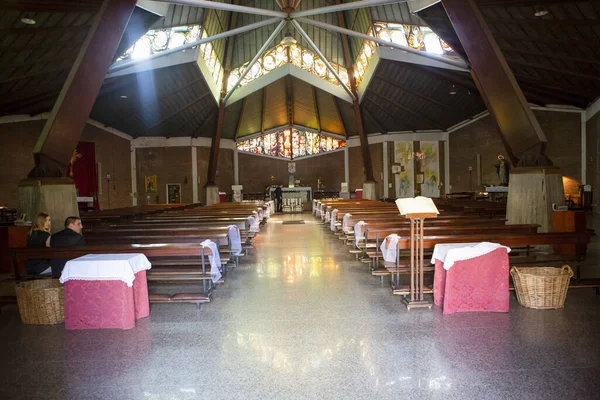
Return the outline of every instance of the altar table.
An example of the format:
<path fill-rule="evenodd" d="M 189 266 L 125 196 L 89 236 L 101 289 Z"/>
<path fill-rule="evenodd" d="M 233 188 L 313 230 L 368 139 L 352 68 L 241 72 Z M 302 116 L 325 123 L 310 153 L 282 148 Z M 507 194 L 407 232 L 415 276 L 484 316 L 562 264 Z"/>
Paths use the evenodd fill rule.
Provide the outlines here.
<path fill-rule="evenodd" d="M 478 311 L 495 312 L 509 312 L 509 265 L 508 254 L 510 248 L 491 243 L 438 244 L 435 247 L 431 262 L 435 264 L 434 283 L 434 304 L 443 308 L 443 314 L 452 314 L 456 312 L 474 312 Z"/>
<path fill-rule="evenodd" d="M 61 276 L 60 280 L 64 285 L 64 292 L 65 326 L 67 330 L 88 329 L 130 329 L 135 328 L 135 320 L 149 316 L 149 305 L 146 272 L 152 266 L 144 254 L 90 254 L 67 262 Z"/>

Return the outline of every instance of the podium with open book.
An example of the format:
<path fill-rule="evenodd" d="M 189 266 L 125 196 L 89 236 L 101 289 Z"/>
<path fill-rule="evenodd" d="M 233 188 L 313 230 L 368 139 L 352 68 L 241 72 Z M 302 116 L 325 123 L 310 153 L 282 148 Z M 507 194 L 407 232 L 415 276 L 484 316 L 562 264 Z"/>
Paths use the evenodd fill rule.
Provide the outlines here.
<path fill-rule="evenodd" d="M 431 198 L 419 196 L 414 198 L 404 198 L 396 200 L 396 204 L 400 212 L 400 214 L 410 219 L 410 280 L 409 295 L 403 300 L 407 309 L 416 308 L 432 308 L 432 303 L 424 299 L 424 248 L 423 244 L 424 232 L 424 220 L 428 218 L 436 218 L 439 212 Z"/>

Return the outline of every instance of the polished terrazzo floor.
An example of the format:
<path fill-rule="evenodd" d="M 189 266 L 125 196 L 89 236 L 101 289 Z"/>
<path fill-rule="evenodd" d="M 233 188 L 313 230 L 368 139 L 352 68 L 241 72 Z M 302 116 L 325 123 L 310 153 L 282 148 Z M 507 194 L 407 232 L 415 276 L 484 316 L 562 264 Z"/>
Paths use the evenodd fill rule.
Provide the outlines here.
<path fill-rule="evenodd" d="M 565 309 L 548 311 L 522 309 L 513 297 L 509 314 L 474 313 L 444 316 L 439 309 L 406 311 L 398 298 L 349 255 L 343 245 L 307 214 L 284 217 L 307 220 L 307 224 L 281 224 L 282 217 L 273 217 L 256 240 L 256 250 L 228 275 L 227 282 L 218 288 L 211 303 L 197 311 L 193 305 L 155 305 L 150 318 L 141 321 L 131 331 L 65 331 L 63 325 L 48 327 L 23 326 L 15 306 L 4 307 L 0 316 L 0 399 L 341 399 L 410 398 L 469 399 L 600 399 L 600 299 L 593 290 L 571 290 Z"/>

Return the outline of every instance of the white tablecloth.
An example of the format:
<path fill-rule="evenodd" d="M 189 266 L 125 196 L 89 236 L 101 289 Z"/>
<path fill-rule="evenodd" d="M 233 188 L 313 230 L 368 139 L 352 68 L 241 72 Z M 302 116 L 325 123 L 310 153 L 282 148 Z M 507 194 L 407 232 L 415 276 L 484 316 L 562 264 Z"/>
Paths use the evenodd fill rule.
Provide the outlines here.
<path fill-rule="evenodd" d="M 144 254 L 132 254 L 91 254 L 68 261 L 63 270 L 59 282 L 64 283 L 70 280 L 121 280 L 131 287 L 135 278 L 136 273 L 143 270 L 147 270 L 151 268 L 151 264 Z"/>
<path fill-rule="evenodd" d="M 449 270 L 453 266 L 455 262 L 479 257 L 489 253 L 499 248 L 506 248 L 508 253 L 510 253 L 510 248 L 496 243 L 486 242 L 482 242 L 480 243 L 441 244 L 436 244 L 434 250 L 431 261 L 432 265 L 437 260 L 441 261 L 445 270 Z"/>

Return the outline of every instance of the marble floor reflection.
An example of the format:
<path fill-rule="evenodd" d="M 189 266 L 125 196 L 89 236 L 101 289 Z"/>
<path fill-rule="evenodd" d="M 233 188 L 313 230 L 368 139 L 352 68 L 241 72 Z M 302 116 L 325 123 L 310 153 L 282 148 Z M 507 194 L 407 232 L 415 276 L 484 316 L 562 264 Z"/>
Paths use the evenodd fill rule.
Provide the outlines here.
<path fill-rule="evenodd" d="M 216 290 L 213 300 L 198 312 L 192 304 L 154 305 L 151 316 L 129 331 L 65 331 L 63 325 L 48 327 L 22 326 L 15 306 L 4 307 L 0 316 L 0 399 L 321 399 L 362 398 L 519 399 L 598 399 L 600 388 L 600 301 L 593 290 L 572 291 L 563 310 L 539 311 L 521 308 L 513 297 L 509 314 L 472 313 L 443 316 L 440 309 L 406 311 L 399 297 L 392 296 L 389 287 L 370 275 L 367 267 L 349 255 L 345 247 L 307 214 L 272 218 L 256 240 L 256 249 L 228 274 L 227 282 Z M 306 224 L 281 224 L 282 218 L 306 219 Z"/>

